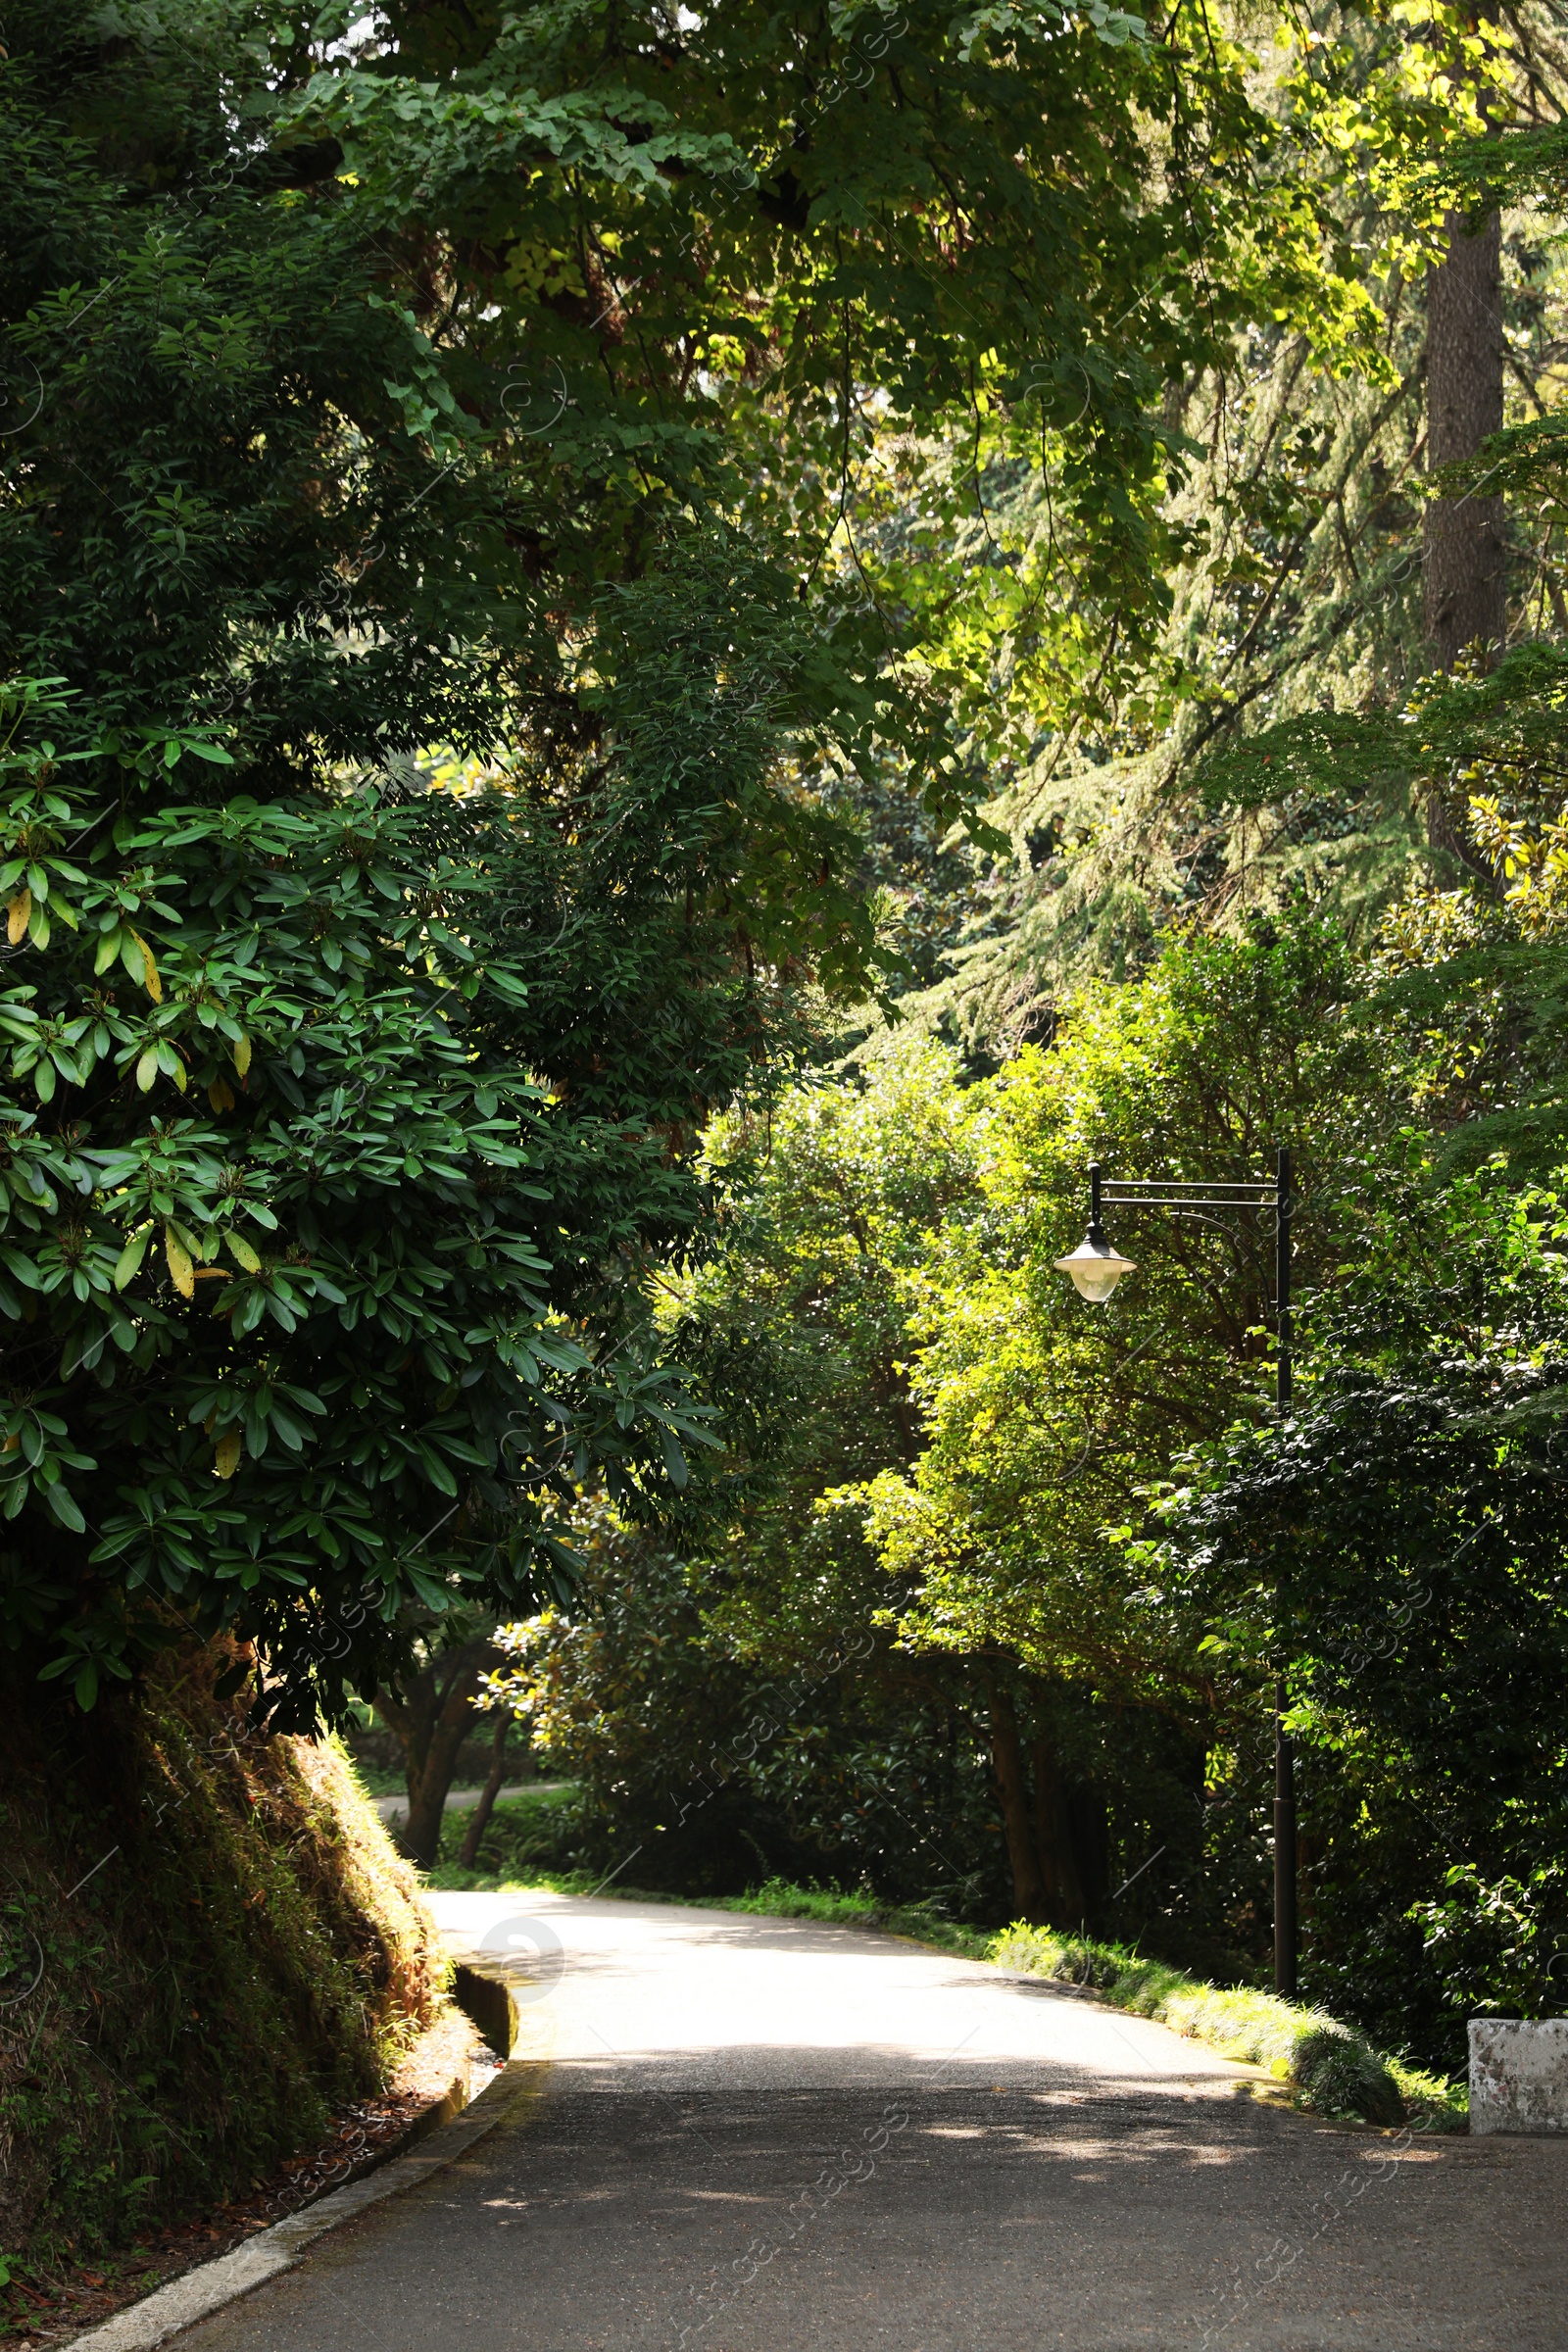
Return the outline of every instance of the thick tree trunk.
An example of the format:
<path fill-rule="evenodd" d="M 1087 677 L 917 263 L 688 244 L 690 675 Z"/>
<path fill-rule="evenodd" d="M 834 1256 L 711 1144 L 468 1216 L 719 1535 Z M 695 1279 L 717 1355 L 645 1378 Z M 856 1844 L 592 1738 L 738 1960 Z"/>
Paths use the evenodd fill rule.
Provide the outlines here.
<path fill-rule="evenodd" d="M 1022 1749 L 1012 1698 L 994 1674 L 989 1679 L 992 1753 L 1014 1889 L 1017 1916 L 1034 1924 L 1044 1924 L 1048 1916 L 1044 1885 L 1031 1820 Z"/>
<path fill-rule="evenodd" d="M 473 1868 L 479 1844 L 504 1779 L 507 1736 L 512 1720 L 505 1711 L 497 1711 L 491 1762 L 486 1780 L 471 1814 L 460 1853 L 460 1863 L 463 1868 Z"/>
<path fill-rule="evenodd" d="M 1050 1740 L 1042 1735 L 1034 1743 L 1036 1841 L 1048 1914 L 1054 1926 L 1080 1928 L 1086 1918 L 1086 1903 L 1066 1793 Z"/>
<path fill-rule="evenodd" d="M 1428 274 L 1427 395 L 1427 461 L 1429 469 L 1474 457 L 1484 440 L 1501 428 L 1503 414 L 1503 349 L 1500 262 L 1500 216 L 1495 212 L 1477 223 L 1451 213 L 1446 219 L 1447 258 Z M 1504 638 L 1506 623 L 1506 556 L 1501 496 L 1462 495 L 1429 502 L 1424 522 L 1423 579 L 1426 634 L 1442 667 L 1449 670 L 1461 650 L 1479 640 L 1489 648 Z M 1471 28 L 1484 30 L 1495 18 L 1494 0 L 1472 14 Z"/>
<path fill-rule="evenodd" d="M 376 1694 L 375 1710 L 397 1737 L 404 1750 L 409 1811 L 400 1840 L 411 1857 L 426 1868 L 437 1859 L 444 1809 L 461 1747 L 474 1728 L 473 1702 L 482 1675 L 501 1661 L 488 1634 L 439 1653 L 396 1694 L 384 1689 Z"/>
<path fill-rule="evenodd" d="M 1503 400 L 1499 215 L 1494 213 L 1471 232 L 1458 215 L 1450 215 L 1448 257 L 1428 274 L 1428 468 L 1471 458 L 1488 436 L 1502 427 Z M 1461 650 L 1479 639 L 1489 647 L 1505 636 L 1506 581 L 1503 501 L 1498 497 L 1468 494 L 1428 502 L 1424 526 L 1423 579 L 1426 634 L 1443 668 L 1449 669 Z"/>

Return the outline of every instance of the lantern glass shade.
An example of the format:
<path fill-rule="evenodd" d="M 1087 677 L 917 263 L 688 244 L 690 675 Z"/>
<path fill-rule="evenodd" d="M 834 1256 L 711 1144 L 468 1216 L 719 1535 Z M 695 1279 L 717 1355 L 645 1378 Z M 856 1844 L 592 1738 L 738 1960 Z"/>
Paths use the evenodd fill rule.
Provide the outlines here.
<path fill-rule="evenodd" d="M 1122 1275 L 1135 1270 L 1135 1262 L 1121 1256 L 1111 1249 L 1101 1234 L 1091 1232 L 1077 1250 L 1054 1262 L 1054 1269 L 1068 1275 L 1083 1298 L 1092 1302 L 1104 1302 L 1108 1300 Z"/>

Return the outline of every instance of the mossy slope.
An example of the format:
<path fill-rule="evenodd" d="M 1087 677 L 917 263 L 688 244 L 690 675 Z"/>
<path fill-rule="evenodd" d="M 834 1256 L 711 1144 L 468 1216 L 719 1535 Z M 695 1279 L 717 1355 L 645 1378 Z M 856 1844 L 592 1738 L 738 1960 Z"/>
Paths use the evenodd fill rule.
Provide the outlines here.
<path fill-rule="evenodd" d="M 338 1750 L 299 1739 L 259 1737 L 211 1694 L 219 1660 L 204 1652 L 168 1666 L 152 1690 L 106 1704 L 87 1718 L 18 1681 L 0 1690 L 0 2252 L 38 2266 L 124 2243 L 148 2227 L 234 2194 L 312 2140 L 336 2107 L 374 2091 L 441 1999 L 446 1970 L 419 1891 Z"/>

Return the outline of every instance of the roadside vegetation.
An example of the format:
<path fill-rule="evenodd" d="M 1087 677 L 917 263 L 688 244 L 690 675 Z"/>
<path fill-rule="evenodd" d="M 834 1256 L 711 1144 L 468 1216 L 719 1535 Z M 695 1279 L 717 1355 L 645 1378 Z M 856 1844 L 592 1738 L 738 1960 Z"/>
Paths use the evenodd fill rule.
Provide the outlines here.
<path fill-rule="evenodd" d="M 1406 1018 L 1405 971 L 1359 971 L 1333 928 L 1306 910 L 1230 936 L 1174 940 L 1136 982 L 1082 984 L 1052 1049 L 1028 1048 L 985 1078 L 937 1042 L 906 1037 L 850 1088 L 809 1085 L 776 1106 L 767 1135 L 718 1123 L 710 1144 L 727 1206 L 719 1249 L 664 1298 L 730 1387 L 726 1475 L 660 1541 L 605 1508 L 578 1518 L 582 1594 L 504 1635 L 514 1662 L 493 1688 L 522 1712 L 545 1767 L 579 1783 L 554 1858 L 712 1897 L 773 1875 L 868 1886 L 883 1903 L 933 1901 L 956 1921 L 1027 1920 L 1132 1945 L 1217 1984 L 1261 1984 L 1271 1964 L 1272 1668 L 1283 1654 L 1300 1764 L 1304 1992 L 1421 2068 L 1462 2068 L 1466 2015 L 1547 2002 L 1560 1916 L 1561 1752 L 1553 1712 L 1564 1641 L 1553 1432 L 1565 1344 L 1554 1142 L 1518 1124 L 1506 1158 L 1428 1119 L 1449 1045 Z M 1248 1169 L 1282 1102 L 1300 1146 L 1298 1399 L 1286 1426 L 1273 1417 L 1268 1236 L 1144 1220 L 1116 1236 L 1141 1262 L 1108 1308 L 1087 1309 L 1049 1265 L 1081 1232 L 1088 1156 L 1124 1168 Z"/>
<path fill-rule="evenodd" d="M 344 2109 L 378 2095 L 445 2007 L 449 1968 L 412 1869 L 395 1851 L 333 1745 L 256 1731 L 212 1692 L 217 1661 L 201 1656 L 161 1666 L 135 1714 L 98 1712 L 74 1728 L 63 1699 L 32 1722 L 12 1714 L 0 1728 L 0 1815 L 7 1871 L 0 1921 L 0 2023 L 12 2078 L 0 2129 L 0 2218 L 17 2290 L 0 2298 L 0 2316 L 23 2327 L 62 2269 L 154 2237 L 170 2223 L 241 2200 L 288 2159 L 307 2159 Z"/>

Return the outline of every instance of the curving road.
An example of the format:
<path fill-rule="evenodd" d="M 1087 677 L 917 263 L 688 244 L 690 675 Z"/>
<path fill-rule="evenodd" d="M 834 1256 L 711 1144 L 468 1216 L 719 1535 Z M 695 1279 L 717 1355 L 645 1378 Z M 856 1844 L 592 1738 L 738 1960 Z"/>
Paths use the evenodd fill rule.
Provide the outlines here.
<path fill-rule="evenodd" d="M 454 1946 L 507 1958 L 524 2002 L 508 2118 L 448 2168 L 319 2239 L 297 2267 L 177 2338 L 181 2352 L 1563 2352 L 1568 2345 L 1568 2144 L 1518 2139 L 1422 2141 L 1322 2126 L 1258 2099 L 1263 2079 L 1167 2032 L 1038 1980 L 1014 1979 L 882 1936 L 710 1911 L 517 1893 L 433 1897 Z"/>

